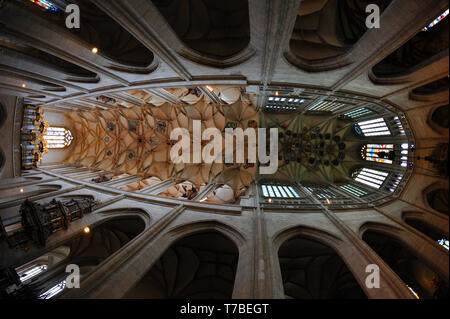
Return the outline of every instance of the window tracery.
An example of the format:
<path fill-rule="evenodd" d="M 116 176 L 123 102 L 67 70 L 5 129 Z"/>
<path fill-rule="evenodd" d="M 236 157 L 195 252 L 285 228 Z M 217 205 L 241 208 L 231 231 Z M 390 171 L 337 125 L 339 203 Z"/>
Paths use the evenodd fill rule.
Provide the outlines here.
<path fill-rule="evenodd" d="M 71 131 L 65 128 L 59 127 L 48 127 L 45 132 L 44 137 L 44 139 L 47 143 L 49 149 L 61 149 L 70 146 L 72 142 L 73 138 Z"/>

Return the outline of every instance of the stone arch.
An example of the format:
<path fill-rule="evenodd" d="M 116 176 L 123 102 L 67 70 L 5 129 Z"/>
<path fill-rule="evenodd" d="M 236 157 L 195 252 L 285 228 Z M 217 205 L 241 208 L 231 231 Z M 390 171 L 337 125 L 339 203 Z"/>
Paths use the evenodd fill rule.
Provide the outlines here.
<path fill-rule="evenodd" d="M 349 55 L 352 49 L 355 45 L 363 36 L 367 30 L 365 23 L 367 15 L 365 11 L 368 4 L 375 4 L 379 6 L 380 10 L 380 15 L 390 4 L 392 0 L 379 0 L 375 1 L 359 0 L 344 1 L 328 0 L 303 0 L 300 5 L 297 18 L 295 24 L 289 43 L 289 47 L 285 55 L 286 59 L 292 64 L 297 66 L 302 69 L 312 72 L 324 71 L 336 69 L 353 63 Z"/>
<path fill-rule="evenodd" d="M 278 262 L 281 272 L 281 279 L 283 283 L 284 294 L 290 298 L 307 299 L 340 298 L 367 298 L 363 289 L 352 270 L 341 252 L 343 241 L 335 235 L 324 231 L 302 226 L 299 226 L 280 232 L 274 236 L 274 250 L 278 257 Z M 324 274 L 334 274 L 328 277 Z"/>
<path fill-rule="evenodd" d="M 370 222 L 363 224 L 360 228 L 361 239 L 372 249 L 376 252 L 379 257 L 390 267 L 405 284 L 422 298 L 445 298 L 448 294 L 448 277 L 443 276 L 441 271 L 419 252 L 419 248 L 414 246 L 412 238 L 407 236 L 406 232 L 402 229 L 390 225 Z"/>
<path fill-rule="evenodd" d="M 439 212 L 448 216 L 449 214 L 449 204 L 448 200 L 449 196 L 449 187 L 448 182 L 437 182 L 427 187 L 422 191 L 423 201 L 426 207 L 438 212 Z"/>
<path fill-rule="evenodd" d="M 244 50 L 248 45 L 250 41 L 250 25 L 248 0 L 232 0 L 225 2 L 220 2 L 207 0 L 195 1 L 165 0 L 153 0 L 153 3 L 164 17 L 182 42 L 191 49 L 198 52 L 203 55 L 218 59 L 225 59 L 233 56 Z"/>
<path fill-rule="evenodd" d="M 432 108 L 428 114 L 427 123 L 433 129 L 437 132 L 441 134 L 448 134 L 449 124 L 449 105 L 448 103 L 445 105 L 443 105 Z"/>
<path fill-rule="evenodd" d="M 104 66 L 114 70 L 126 72 L 140 73 L 144 74 L 149 73 L 155 69 L 157 65 L 153 52 L 148 49 L 120 24 L 101 9 L 99 4 L 86 0 L 78 0 L 76 3 L 84 14 L 80 14 L 80 22 L 81 28 L 67 29 L 65 24 L 66 16 L 64 10 L 59 10 L 51 13 L 41 10 L 32 4 L 25 4 L 21 6 L 26 11 L 44 20 L 39 22 L 43 25 L 43 30 L 46 31 L 50 29 L 59 28 L 58 32 L 78 43 L 85 48 L 90 49 L 97 48 L 99 57 L 98 61 Z"/>
<path fill-rule="evenodd" d="M 228 225 L 215 221 L 206 221 L 202 222 L 191 223 L 178 226 L 169 230 L 162 240 L 167 243 L 165 250 L 151 268 L 137 284 L 126 293 L 125 298 L 147 298 L 151 299 L 168 298 L 231 298 L 234 293 L 240 252 L 245 243 L 245 239 L 240 232 Z M 189 276 L 177 276 L 180 272 L 192 274 Z M 162 273 L 164 273 L 166 280 L 162 281 Z"/>
<path fill-rule="evenodd" d="M 91 271 L 99 266 L 131 242 L 135 240 L 146 228 L 146 218 L 147 214 L 139 209 L 128 209 L 125 213 L 123 210 L 105 211 L 106 216 L 89 225 L 91 229 L 88 234 L 79 231 L 63 242 L 58 243 L 56 247 L 48 248 L 46 253 L 34 260 L 40 260 L 42 256 L 50 254 L 61 247 L 68 247 L 69 252 L 65 257 L 41 274 L 38 275 L 29 285 L 29 289 L 33 292 L 33 296 L 36 297 L 65 280 L 67 274 L 65 270 L 68 264 L 74 264 L 80 266 L 80 274 L 82 278 L 88 275 Z"/>
<path fill-rule="evenodd" d="M 449 92 L 448 94 L 449 86 L 449 80 L 448 76 L 443 77 L 432 82 L 421 86 L 412 90 L 409 95 L 410 99 L 417 101 L 430 102 L 439 102 L 443 101 L 448 100 Z"/>
<path fill-rule="evenodd" d="M 449 233 L 448 230 L 448 226 L 446 232 L 438 228 L 433 224 L 429 222 L 426 217 L 426 213 L 422 212 L 412 212 L 408 211 L 402 213 L 402 219 L 405 223 L 414 228 L 420 232 L 424 234 L 434 241 L 438 242 L 437 241 L 444 238 L 448 238 Z"/>
<path fill-rule="evenodd" d="M 6 162 L 5 154 L 4 153 L 2 148 L 0 146 L 0 172 L 2 171 L 4 166 Z"/>
<path fill-rule="evenodd" d="M 369 73 L 370 79 L 377 84 L 391 84 L 404 83 L 408 82 L 410 76 L 414 73 L 440 59 L 448 55 L 448 47 L 449 41 L 448 24 L 449 19 L 446 19 L 428 31 L 420 31 L 413 37 L 399 48 L 373 67 Z"/>

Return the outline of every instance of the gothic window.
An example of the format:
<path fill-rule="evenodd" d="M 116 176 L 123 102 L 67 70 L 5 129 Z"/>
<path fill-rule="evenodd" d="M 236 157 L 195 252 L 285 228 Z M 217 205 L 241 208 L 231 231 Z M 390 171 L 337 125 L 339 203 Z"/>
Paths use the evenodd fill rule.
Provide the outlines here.
<path fill-rule="evenodd" d="M 349 117 L 353 119 L 359 118 L 363 116 L 368 115 L 373 113 L 373 111 L 366 108 L 358 108 L 358 109 L 350 111 L 344 114 L 344 116 Z"/>
<path fill-rule="evenodd" d="M 409 150 L 409 144 L 407 143 L 405 143 L 401 145 L 401 152 L 400 165 L 403 167 L 407 167 L 408 156 Z"/>
<path fill-rule="evenodd" d="M 391 133 L 385 122 L 384 118 L 379 118 L 377 119 L 360 122 L 356 125 L 360 130 L 363 135 L 367 137 L 374 136 L 387 136 L 391 135 Z"/>
<path fill-rule="evenodd" d="M 51 288 L 40 295 L 39 295 L 38 299 L 49 299 L 57 295 L 63 291 L 65 289 L 66 285 L 66 281 L 64 280 Z"/>
<path fill-rule="evenodd" d="M 386 180 L 389 174 L 388 173 L 372 169 L 364 168 L 363 168 L 353 173 L 353 177 L 356 181 L 374 188 L 379 189 L 383 184 Z"/>
<path fill-rule="evenodd" d="M 344 104 L 339 102 L 331 101 L 322 101 L 315 103 L 306 109 L 310 111 L 323 112 L 333 112 L 337 111 L 346 105 Z"/>
<path fill-rule="evenodd" d="M 341 196 L 337 195 L 334 191 L 327 187 L 319 186 L 308 186 L 304 188 L 308 193 L 318 198 L 319 199 L 324 199 L 324 200 L 337 198 Z"/>
<path fill-rule="evenodd" d="M 361 151 L 361 155 L 364 160 L 382 163 L 391 164 L 394 162 L 390 159 L 385 158 L 381 158 L 379 155 L 384 153 L 386 158 L 388 153 L 394 151 L 394 145 L 392 144 L 368 144 L 363 146 Z"/>
<path fill-rule="evenodd" d="M 394 117 L 389 121 L 389 122 L 391 130 L 396 134 L 394 135 L 405 135 L 405 132 L 402 124 L 398 116 Z"/>
<path fill-rule="evenodd" d="M 449 9 L 448 9 L 445 11 L 439 16 L 434 20 L 427 26 L 422 29 L 422 31 L 427 31 L 429 30 L 439 23 L 448 16 L 449 12 Z"/>
<path fill-rule="evenodd" d="M 346 184 L 344 185 L 340 185 L 339 187 L 343 190 L 355 196 L 360 197 L 361 197 L 368 194 L 366 191 L 354 186 L 350 184 Z"/>
<path fill-rule="evenodd" d="M 72 133 L 68 129 L 60 127 L 48 127 L 44 136 L 44 140 L 48 143 L 48 148 L 51 149 L 59 149 L 67 147 L 70 145 L 73 139 Z"/>
<path fill-rule="evenodd" d="M 438 242 L 438 244 L 442 246 L 446 249 L 449 250 L 449 240 L 447 239 L 440 239 Z"/>
<path fill-rule="evenodd" d="M 300 197 L 298 193 L 292 186 L 284 185 L 270 185 L 266 184 L 261 186 L 262 192 L 264 197 L 271 198 L 298 198 Z"/>
<path fill-rule="evenodd" d="M 27 270 L 22 273 L 18 274 L 20 275 L 20 281 L 23 282 L 24 282 L 47 270 L 47 265 L 41 265 L 33 267 L 31 269 Z"/>
<path fill-rule="evenodd" d="M 286 97 L 270 96 L 267 100 L 266 106 L 263 108 L 267 111 L 280 111 L 289 112 L 296 111 L 305 101 L 305 99 L 303 99 L 295 97 Z"/>
<path fill-rule="evenodd" d="M 29 0 L 33 3 L 34 3 L 39 6 L 47 10 L 53 11 L 57 11 L 58 9 L 52 2 L 45 0 Z"/>

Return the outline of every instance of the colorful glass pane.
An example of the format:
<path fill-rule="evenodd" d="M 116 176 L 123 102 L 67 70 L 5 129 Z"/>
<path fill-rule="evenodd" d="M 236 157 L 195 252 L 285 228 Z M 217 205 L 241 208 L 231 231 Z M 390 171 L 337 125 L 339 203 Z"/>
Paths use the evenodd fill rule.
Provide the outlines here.
<path fill-rule="evenodd" d="M 422 31 L 427 31 L 436 25 L 440 22 L 446 17 L 447 17 L 449 13 L 449 9 L 443 12 L 443 13 L 427 26 L 422 29 Z"/>
<path fill-rule="evenodd" d="M 58 10 L 56 6 L 51 2 L 46 0 L 29 0 L 39 6 L 44 8 L 44 9 L 52 11 L 56 11 Z"/>
<path fill-rule="evenodd" d="M 70 145 L 73 139 L 72 133 L 67 129 L 59 127 L 48 127 L 44 136 L 45 141 L 47 141 L 49 149 L 53 149 L 64 148 Z"/>
<path fill-rule="evenodd" d="M 394 145 L 392 144 L 368 144 L 362 147 L 361 154 L 362 158 L 368 161 L 372 161 L 381 163 L 392 164 L 392 160 L 387 159 L 378 157 L 380 152 L 385 152 L 387 155 L 389 152 L 394 150 Z"/>
<path fill-rule="evenodd" d="M 449 240 L 447 239 L 440 239 L 438 242 L 438 244 L 442 246 L 448 250 L 449 250 Z"/>

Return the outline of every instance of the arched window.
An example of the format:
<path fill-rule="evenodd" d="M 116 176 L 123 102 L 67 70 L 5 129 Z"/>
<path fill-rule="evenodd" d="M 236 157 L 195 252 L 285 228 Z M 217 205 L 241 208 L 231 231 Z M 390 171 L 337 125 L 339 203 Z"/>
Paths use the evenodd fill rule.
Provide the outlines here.
<path fill-rule="evenodd" d="M 300 197 L 296 190 L 291 186 L 287 185 L 271 185 L 265 184 L 261 186 L 262 192 L 264 197 L 271 198 L 298 198 Z"/>
<path fill-rule="evenodd" d="M 388 136 L 392 135 L 384 119 L 385 118 L 377 118 L 379 119 L 375 119 L 367 121 L 359 122 L 355 127 L 357 132 L 359 133 L 361 132 L 364 136 L 368 137 L 369 136 Z"/>
<path fill-rule="evenodd" d="M 361 155 L 364 160 L 382 163 L 391 164 L 394 162 L 391 159 L 383 158 L 382 159 L 379 155 L 380 153 L 384 153 L 388 154 L 390 151 L 394 151 L 394 145 L 392 144 L 367 144 L 362 147 L 361 151 Z"/>
<path fill-rule="evenodd" d="M 439 241 L 438 239 L 438 244 L 442 246 L 448 250 L 449 250 L 449 240 L 447 239 L 440 239 Z"/>
<path fill-rule="evenodd" d="M 44 139 L 48 144 L 48 148 L 51 149 L 58 149 L 68 147 L 71 143 L 73 139 L 72 133 L 68 129 L 60 127 L 48 127 L 45 132 Z"/>
<path fill-rule="evenodd" d="M 353 177 L 356 181 L 361 183 L 372 187 L 378 189 L 380 189 L 383 184 L 387 178 L 389 174 L 388 173 L 372 169 L 364 168 L 361 169 L 356 171 L 353 175 Z"/>
<path fill-rule="evenodd" d="M 45 0 L 30 0 L 30 1 L 43 8 L 47 10 L 53 11 L 57 11 L 58 9 L 52 2 Z"/>

